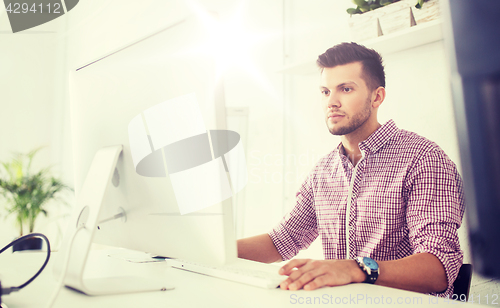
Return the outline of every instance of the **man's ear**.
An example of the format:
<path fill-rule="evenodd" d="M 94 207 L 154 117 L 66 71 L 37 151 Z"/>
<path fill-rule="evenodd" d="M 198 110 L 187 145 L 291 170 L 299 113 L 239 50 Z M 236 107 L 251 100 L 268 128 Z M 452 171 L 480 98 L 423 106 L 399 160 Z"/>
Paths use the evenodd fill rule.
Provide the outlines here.
<path fill-rule="evenodd" d="M 385 88 L 381 86 L 376 89 L 376 90 L 372 92 L 372 106 L 373 108 L 377 108 L 381 105 L 384 100 L 386 95 Z"/>

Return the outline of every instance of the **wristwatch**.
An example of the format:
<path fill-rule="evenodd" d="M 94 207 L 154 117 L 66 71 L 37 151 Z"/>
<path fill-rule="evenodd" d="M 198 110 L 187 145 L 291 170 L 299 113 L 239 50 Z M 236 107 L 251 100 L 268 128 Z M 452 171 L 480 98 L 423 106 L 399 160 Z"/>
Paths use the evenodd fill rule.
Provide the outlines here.
<path fill-rule="evenodd" d="M 356 257 L 356 259 L 355 259 L 360 267 L 367 276 L 366 280 L 363 282 L 374 284 L 378 277 L 379 273 L 379 267 L 376 261 L 368 257 Z"/>

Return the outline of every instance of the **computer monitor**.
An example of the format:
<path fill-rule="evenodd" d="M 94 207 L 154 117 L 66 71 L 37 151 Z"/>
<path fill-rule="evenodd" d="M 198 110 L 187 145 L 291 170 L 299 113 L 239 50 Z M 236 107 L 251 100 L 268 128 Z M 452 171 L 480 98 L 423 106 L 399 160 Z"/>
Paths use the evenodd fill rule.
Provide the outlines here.
<path fill-rule="evenodd" d="M 450 0 L 443 2 L 446 6 L 447 35 L 445 39 L 449 44 L 452 72 L 453 97 L 462 164 L 471 251 L 474 270 L 486 276 L 500 278 L 500 267 L 497 260 L 500 255 L 500 247 L 498 243 L 500 236 L 500 68 L 500 37 L 498 33 L 500 22 L 498 15 L 500 11 L 500 1 L 484 0 Z"/>
<path fill-rule="evenodd" d="M 230 197 L 245 186 L 246 180 L 243 151 L 237 133 L 226 131 L 224 93 L 215 55 L 202 48 L 211 35 L 202 21 L 194 15 L 174 22 L 166 28 L 76 69 L 70 74 L 70 96 L 76 197 L 77 201 L 64 244 L 65 251 L 71 250 L 65 284 L 88 294 L 103 294 L 139 291 L 133 286 L 120 285 L 111 290 L 103 286 L 103 281 L 93 282 L 81 280 L 91 242 L 133 249 L 167 257 L 187 259 L 197 262 L 220 265 L 236 260 L 237 254 Z M 195 207 L 185 209 L 190 202 Z M 153 285 L 152 289 L 162 289 Z"/>

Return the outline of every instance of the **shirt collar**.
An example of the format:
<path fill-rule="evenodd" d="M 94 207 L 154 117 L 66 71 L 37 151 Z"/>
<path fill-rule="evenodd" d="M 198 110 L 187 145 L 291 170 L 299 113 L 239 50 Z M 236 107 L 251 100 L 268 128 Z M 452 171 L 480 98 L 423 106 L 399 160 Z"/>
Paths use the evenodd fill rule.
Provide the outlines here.
<path fill-rule="evenodd" d="M 359 143 L 360 150 L 366 154 L 375 153 L 383 147 L 399 130 L 394 121 L 391 119 L 384 124 L 380 127 L 374 132 L 365 140 Z M 345 155 L 345 150 L 342 145 L 342 143 L 340 143 L 337 148 L 340 155 Z"/>
<path fill-rule="evenodd" d="M 376 153 L 379 150 L 398 132 L 398 128 L 392 119 L 380 127 L 365 140 L 359 144 L 360 150 L 366 152 L 366 154 Z"/>

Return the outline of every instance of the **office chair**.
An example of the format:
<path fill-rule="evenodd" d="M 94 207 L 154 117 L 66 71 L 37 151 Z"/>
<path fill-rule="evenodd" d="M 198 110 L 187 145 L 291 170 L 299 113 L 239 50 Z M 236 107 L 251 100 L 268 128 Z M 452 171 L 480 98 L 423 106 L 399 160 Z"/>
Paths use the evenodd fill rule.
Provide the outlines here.
<path fill-rule="evenodd" d="M 472 265 L 470 264 L 464 264 L 460 267 L 458 275 L 453 285 L 454 287 L 454 294 L 458 295 L 458 300 L 460 300 L 460 294 L 464 294 L 466 298 L 465 301 L 468 301 L 470 287 L 472 275 Z"/>

